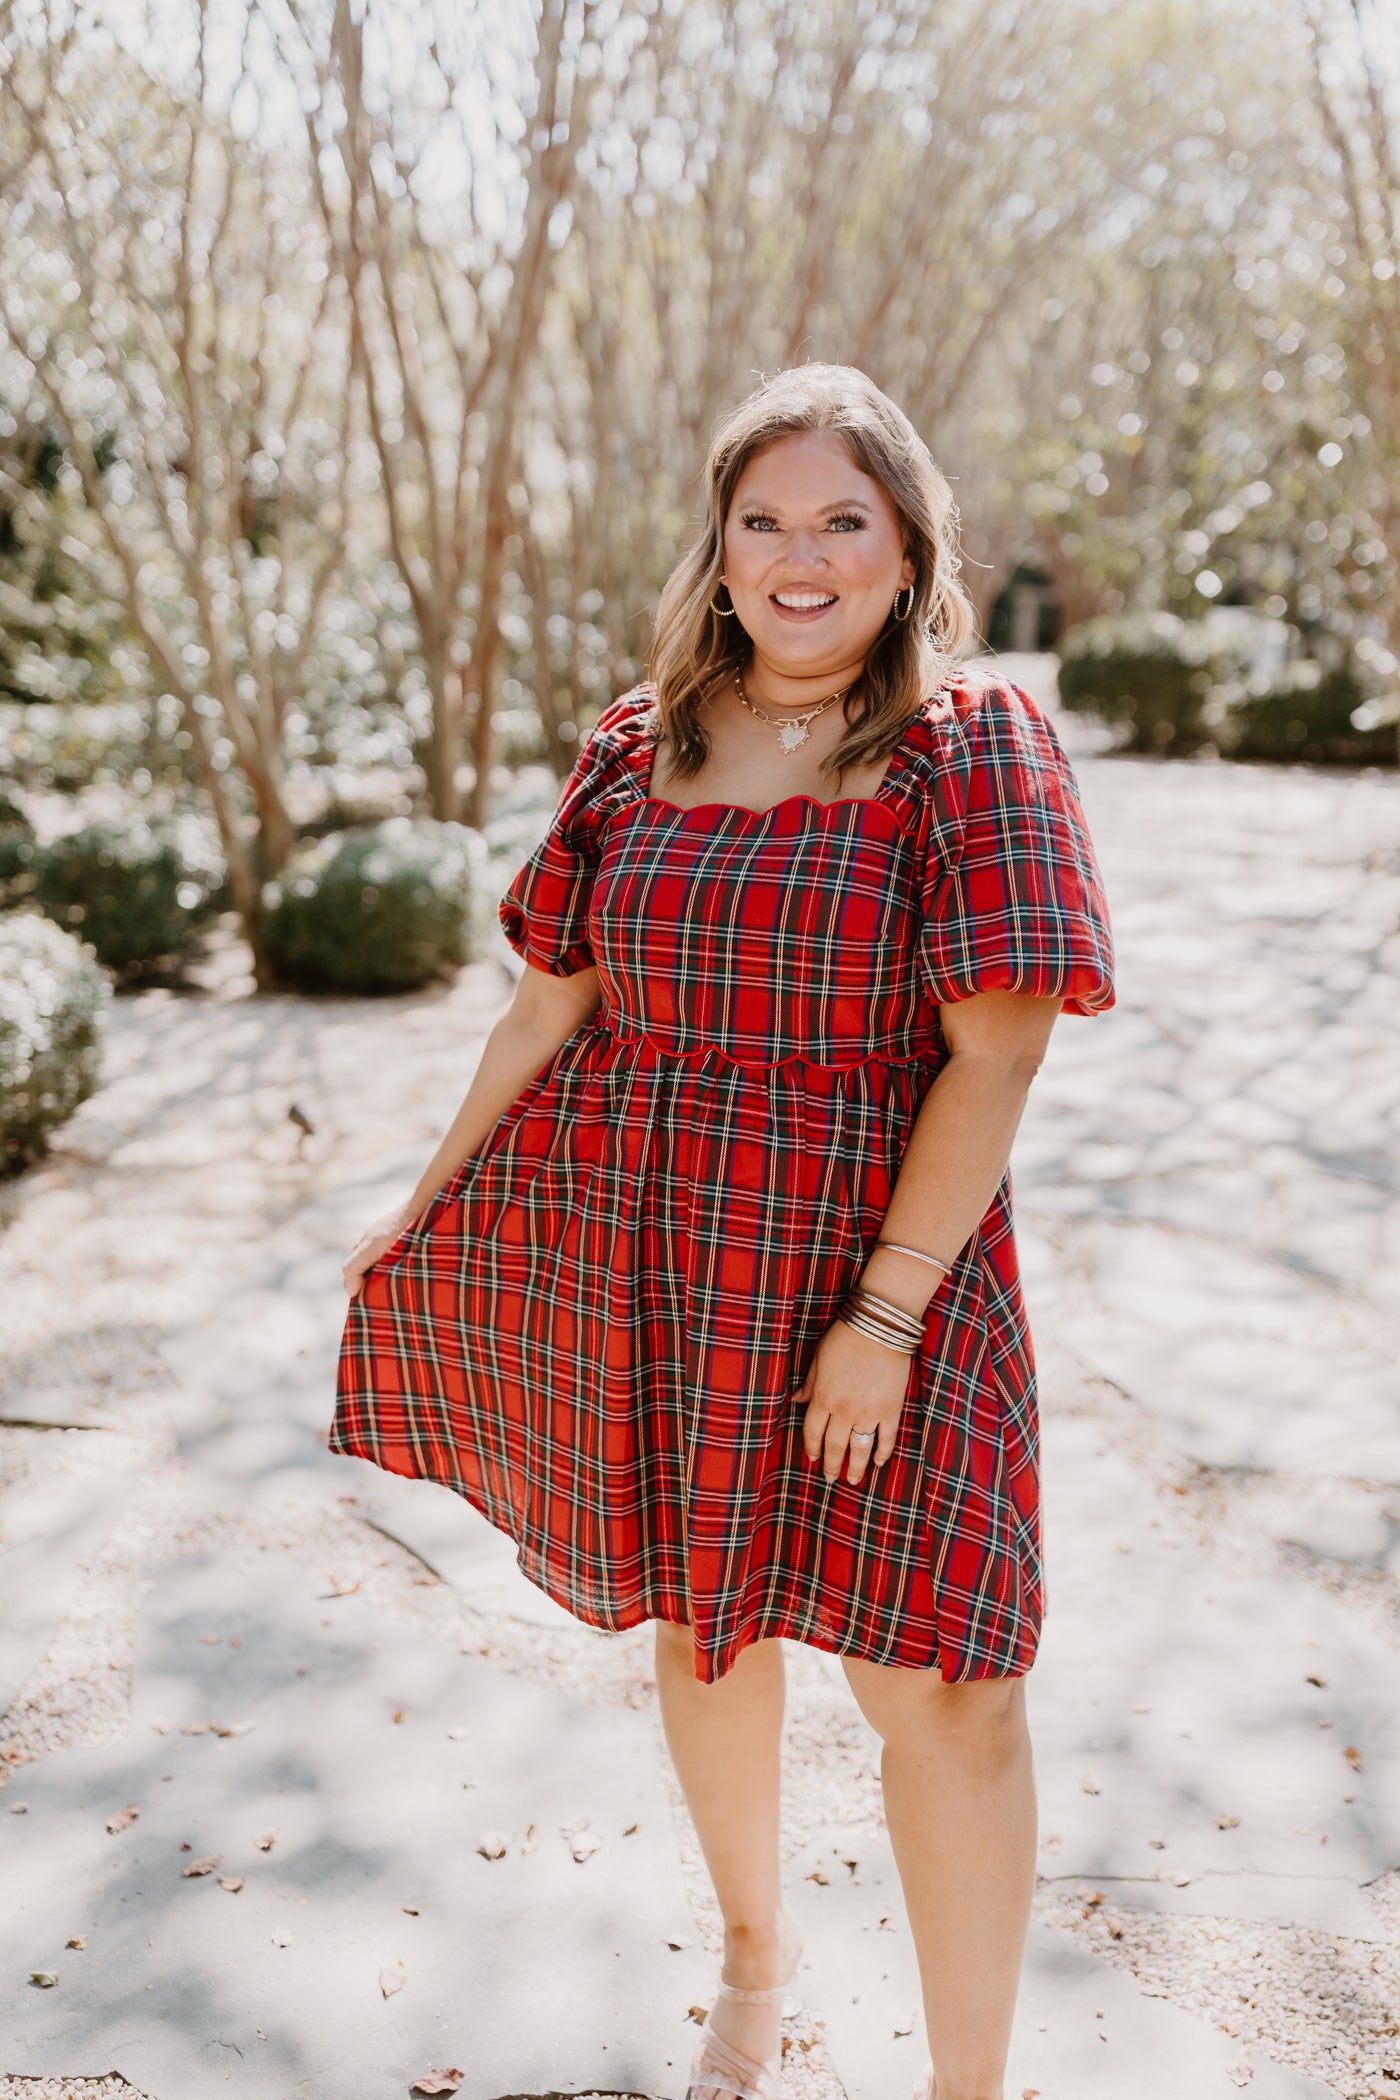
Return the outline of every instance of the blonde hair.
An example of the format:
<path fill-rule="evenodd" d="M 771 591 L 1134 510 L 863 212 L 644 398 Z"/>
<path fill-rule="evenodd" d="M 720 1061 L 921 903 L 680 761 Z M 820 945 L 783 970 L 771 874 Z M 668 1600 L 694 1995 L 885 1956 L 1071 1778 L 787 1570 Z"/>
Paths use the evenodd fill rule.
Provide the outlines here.
<path fill-rule="evenodd" d="M 869 649 L 863 671 L 842 702 L 848 730 L 822 765 L 840 775 L 848 765 L 873 763 L 891 752 L 920 705 L 941 687 L 955 658 L 975 631 L 975 613 L 959 579 L 956 508 L 948 485 L 909 419 L 862 371 L 852 367 L 813 362 L 770 375 L 723 420 L 712 441 L 704 472 L 705 510 L 701 533 L 670 575 L 660 597 L 650 661 L 661 733 L 669 738 L 674 772 L 683 779 L 695 775 L 709 753 L 709 739 L 698 721 L 701 704 L 732 679 L 751 649 L 737 616 L 721 617 L 711 606 L 722 572 L 724 524 L 738 480 L 754 455 L 786 435 L 829 430 L 842 442 L 856 465 L 881 486 L 896 512 L 905 551 L 915 563 L 912 604 L 905 620 L 890 618 Z"/>

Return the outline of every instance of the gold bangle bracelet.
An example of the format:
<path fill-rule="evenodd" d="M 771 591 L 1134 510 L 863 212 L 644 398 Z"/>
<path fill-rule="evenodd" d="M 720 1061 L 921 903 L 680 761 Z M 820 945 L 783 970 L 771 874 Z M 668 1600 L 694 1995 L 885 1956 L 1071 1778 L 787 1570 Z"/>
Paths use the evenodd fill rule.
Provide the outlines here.
<path fill-rule="evenodd" d="M 867 1324 L 859 1314 L 843 1309 L 836 1317 L 854 1331 L 898 1353 L 911 1357 L 917 1353 L 917 1347 L 903 1341 L 894 1339 L 878 1331 L 873 1325 Z"/>
<path fill-rule="evenodd" d="M 855 1285 L 849 1294 L 851 1300 L 877 1320 L 881 1319 L 905 1333 L 922 1338 L 924 1327 L 923 1316 L 915 1315 L 862 1286 Z"/>
<path fill-rule="evenodd" d="M 951 1274 L 953 1265 L 920 1250 L 883 1239 L 876 1239 L 875 1246 L 883 1246 L 895 1251 L 901 1252 L 942 1270 L 946 1274 Z"/>

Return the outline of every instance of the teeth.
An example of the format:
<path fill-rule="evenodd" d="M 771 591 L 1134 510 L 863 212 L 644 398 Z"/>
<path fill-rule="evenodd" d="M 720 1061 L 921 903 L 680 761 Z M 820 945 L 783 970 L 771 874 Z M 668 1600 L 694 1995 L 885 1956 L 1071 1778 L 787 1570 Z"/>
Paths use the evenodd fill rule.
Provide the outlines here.
<path fill-rule="evenodd" d="M 782 592 L 774 594 L 776 602 L 794 609 L 804 609 L 834 603 L 836 594 L 827 594 L 811 592 Z"/>

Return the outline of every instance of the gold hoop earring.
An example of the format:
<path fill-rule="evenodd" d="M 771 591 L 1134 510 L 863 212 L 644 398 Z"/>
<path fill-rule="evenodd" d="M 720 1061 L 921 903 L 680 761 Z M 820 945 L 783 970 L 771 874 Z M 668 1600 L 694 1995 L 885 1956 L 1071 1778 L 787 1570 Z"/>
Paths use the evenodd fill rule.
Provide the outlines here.
<path fill-rule="evenodd" d="M 717 616 L 727 618 L 733 616 L 735 611 L 732 602 L 732 592 L 731 594 L 731 605 L 728 609 L 720 608 L 715 604 L 713 597 L 708 601 L 711 609 Z M 723 585 L 726 581 L 722 576 L 720 581 Z"/>
<path fill-rule="evenodd" d="M 912 610 L 914 599 L 914 586 L 912 582 L 906 587 L 902 586 L 896 595 L 892 609 L 895 620 L 901 622 L 908 618 Z M 898 611 L 899 600 L 907 587 L 908 592 L 908 602 L 902 613 Z"/>

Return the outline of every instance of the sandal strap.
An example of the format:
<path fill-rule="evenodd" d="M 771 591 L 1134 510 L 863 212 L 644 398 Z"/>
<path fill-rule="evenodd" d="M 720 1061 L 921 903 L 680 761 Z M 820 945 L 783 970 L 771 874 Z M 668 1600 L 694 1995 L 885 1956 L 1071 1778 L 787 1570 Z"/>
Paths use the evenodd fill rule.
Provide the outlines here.
<path fill-rule="evenodd" d="M 749 2004 L 776 2004 L 782 2002 L 788 1994 L 789 1985 L 785 1984 L 769 1989 L 762 1989 L 734 1986 L 721 1981 L 716 1986 L 718 1995 L 734 2002 Z"/>

